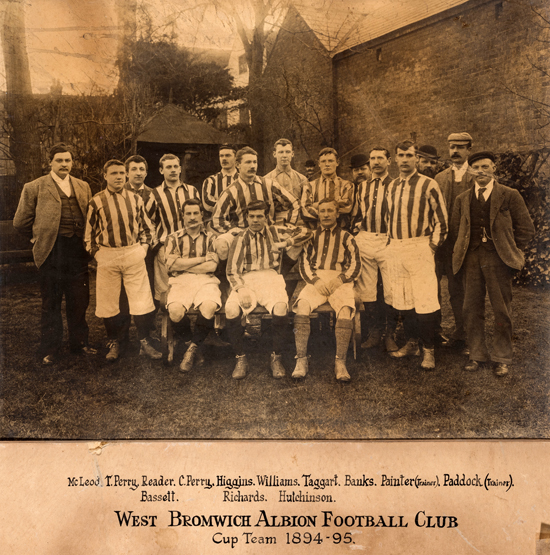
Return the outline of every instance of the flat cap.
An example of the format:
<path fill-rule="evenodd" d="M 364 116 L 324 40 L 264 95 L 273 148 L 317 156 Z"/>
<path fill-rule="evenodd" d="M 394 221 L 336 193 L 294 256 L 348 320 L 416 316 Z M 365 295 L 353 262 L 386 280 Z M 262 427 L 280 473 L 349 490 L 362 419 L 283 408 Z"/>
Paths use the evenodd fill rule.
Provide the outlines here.
<path fill-rule="evenodd" d="M 468 159 L 468 163 L 470 166 L 477 161 L 484 159 L 490 159 L 494 164 L 496 161 L 496 157 L 494 153 L 490 151 L 481 151 L 471 155 Z"/>
<path fill-rule="evenodd" d="M 430 159 L 437 160 L 441 157 L 438 156 L 437 150 L 436 148 L 430 145 L 422 145 L 424 146 L 420 146 L 417 150 L 417 155 L 426 158 Z"/>
<path fill-rule="evenodd" d="M 368 164 L 369 162 L 369 158 L 364 154 L 356 154 L 351 157 L 350 164 L 350 168 L 352 169 L 361 167 Z"/>
<path fill-rule="evenodd" d="M 317 165 L 315 161 L 311 159 L 307 159 L 305 163 L 305 167 L 316 167 L 316 165 Z"/>
<path fill-rule="evenodd" d="M 461 132 L 459 133 L 451 133 L 448 137 L 448 142 L 461 143 L 469 143 L 467 142 L 473 143 L 473 140 L 470 134 L 466 132 Z"/>

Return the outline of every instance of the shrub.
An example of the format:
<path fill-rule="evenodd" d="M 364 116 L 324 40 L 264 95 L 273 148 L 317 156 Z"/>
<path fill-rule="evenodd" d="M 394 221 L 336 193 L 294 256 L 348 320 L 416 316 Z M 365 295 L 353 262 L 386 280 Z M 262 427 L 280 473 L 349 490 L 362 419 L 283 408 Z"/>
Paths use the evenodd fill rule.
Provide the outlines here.
<path fill-rule="evenodd" d="M 497 166 L 497 178 L 500 183 L 516 189 L 520 192 L 525 201 L 535 227 L 535 236 L 525 250 L 526 260 L 524 268 L 516 274 L 514 282 L 521 285 L 546 286 L 550 285 L 550 169 L 547 162 L 550 152 L 547 148 L 526 153 L 505 152 L 498 155 Z"/>

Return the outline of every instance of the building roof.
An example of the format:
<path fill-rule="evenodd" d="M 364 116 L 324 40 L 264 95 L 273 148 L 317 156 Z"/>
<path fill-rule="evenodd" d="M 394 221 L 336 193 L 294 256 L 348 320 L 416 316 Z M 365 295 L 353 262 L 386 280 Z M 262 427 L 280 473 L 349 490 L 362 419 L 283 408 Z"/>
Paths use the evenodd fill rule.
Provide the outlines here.
<path fill-rule="evenodd" d="M 138 137 L 138 142 L 168 143 L 189 144 L 222 144 L 232 142 L 232 138 L 225 133 L 187 113 L 173 104 L 167 104 L 154 116 L 149 121 L 146 125 L 145 129 Z"/>
<path fill-rule="evenodd" d="M 467 2 L 469 0 L 328 0 L 313 3 L 309 0 L 298 0 L 293 3 L 300 14 L 325 47 L 331 56 L 382 36 Z"/>

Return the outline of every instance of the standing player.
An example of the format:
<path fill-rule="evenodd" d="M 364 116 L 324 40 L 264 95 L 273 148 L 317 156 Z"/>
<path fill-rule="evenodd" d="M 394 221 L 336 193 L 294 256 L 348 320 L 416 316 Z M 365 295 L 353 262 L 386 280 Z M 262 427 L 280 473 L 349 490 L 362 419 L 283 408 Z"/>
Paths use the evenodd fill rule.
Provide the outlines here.
<path fill-rule="evenodd" d="M 392 305 L 396 309 L 404 312 L 404 325 L 408 343 L 397 351 L 391 352 L 390 356 L 397 358 L 413 355 L 420 356 L 418 338 L 422 341 L 423 360 L 420 367 L 428 370 L 435 368 L 434 339 L 437 322 L 437 312 L 439 308 L 437 278 L 435 271 L 434 253 L 446 238 L 448 231 L 447 213 L 444 199 L 437 183 L 428 177 L 419 175 L 416 168 L 418 160 L 414 144 L 410 139 L 396 145 L 396 159 L 400 176 L 389 185 L 386 198 L 388 206 L 386 221 L 390 242 L 386 252 L 389 265 Z"/>
<path fill-rule="evenodd" d="M 232 145 L 224 144 L 219 147 L 219 159 L 221 167 L 220 172 L 210 176 L 203 181 L 202 194 L 202 200 L 207 219 L 209 220 L 215 208 L 217 202 L 222 193 L 236 180 L 238 174 L 235 163 L 237 149 Z"/>
<path fill-rule="evenodd" d="M 382 147 L 374 147 L 369 154 L 370 169 L 368 173 L 364 170 L 364 165 L 358 168 L 368 178 L 359 182 L 353 214 L 353 231 L 361 259 L 361 270 L 355 287 L 358 298 L 363 302 L 366 327 L 370 330 L 367 340 L 362 344 L 362 348 L 374 348 L 380 343 L 385 327 L 385 347 L 388 352 L 398 351 L 394 336 L 398 315 L 391 305 L 391 282 L 388 271 L 387 250 L 388 239 L 386 217 L 387 206 L 386 201 L 386 193 L 392 180 L 388 172 L 391 161 L 390 152 Z M 383 287 L 383 296 L 378 285 L 381 277 Z"/>
<path fill-rule="evenodd" d="M 149 332 L 155 309 L 144 260 L 150 245 L 155 244 L 156 238 L 152 224 L 146 214 L 141 197 L 125 189 L 126 172 L 124 163 L 117 160 L 109 160 L 104 167 L 104 178 L 107 184 L 107 188 L 94 196 L 90 202 L 87 215 L 85 238 L 86 248 L 97 260 L 96 296 L 96 317 L 103 318 L 107 333 L 109 351 L 106 357 L 107 361 L 116 361 L 119 356 L 120 300 L 121 282 L 123 282 L 128 299 L 130 312 L 134 317 L 140 343 L 140 353 L 155 359 L 161 358 L 161 353 L 155 350 L 149 341 Z"/>
<path fill-rule="evenodd" d="M 352 210 L 354 199 L 354 187 L 352 183 L 339 177 L 336 172 L 339 165 L 338 153 L 335 149 L 327 147 L 322 149 L 319 154 L 319 164 L 321 172 L 320 177 L 313 181 L 308 183 L 308 186 L 304 188 L 304 193 L 301 203 L 304 220 L 312 227 L 316 229 L 318 221 L 318 208 L 320 200 L 327 198 L 332 198 L 337 201 L 339 210 L 339 222 L 342 227 L 349 227 L 350 223 L 350 214 Z"/>

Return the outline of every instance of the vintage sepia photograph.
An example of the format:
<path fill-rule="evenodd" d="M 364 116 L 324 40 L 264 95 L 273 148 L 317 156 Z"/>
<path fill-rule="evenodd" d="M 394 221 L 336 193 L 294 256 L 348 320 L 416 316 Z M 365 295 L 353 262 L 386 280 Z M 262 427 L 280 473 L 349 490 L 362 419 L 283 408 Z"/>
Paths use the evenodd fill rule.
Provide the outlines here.
<path fill-rule="evenodd" d="M 1 0 L 0 109 L 0 439 L 5 440 L 186 440 L 545 439 L 549 438 L 550 258 L 550 13 L 544 0 L 43 0 Z"/>

